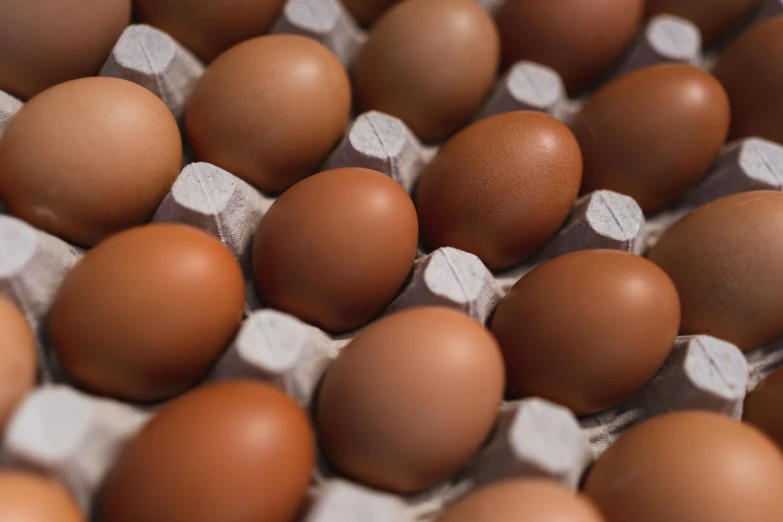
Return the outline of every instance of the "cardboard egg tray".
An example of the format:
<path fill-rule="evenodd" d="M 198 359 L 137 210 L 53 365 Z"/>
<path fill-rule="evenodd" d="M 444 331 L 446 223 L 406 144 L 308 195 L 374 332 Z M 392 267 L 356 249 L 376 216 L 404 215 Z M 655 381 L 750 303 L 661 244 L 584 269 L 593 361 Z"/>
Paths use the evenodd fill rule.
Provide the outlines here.
<path fill-rule="evenodd" d="M 544 476 L 576 488 L 588 465 L 626 429 L 647 417 L 678 409 L 707 409 L 739 419 L 745 393 L 783 362 L 783 338 L 744 354 L 727 342 L 703 335 L 680 337 L 662 369 L 641 391 L 616 407 L 581 419 L 565 408 L 536 397 L 503 403 L 496 427 L 486 444 L 452 480 L 424 493 L 407 498 L 375 491 L 336 476 L 324 461 L 318 464 L 311 493 L 299 519 L 305 522 L 380 522 L 430 520 L 446 505 L 478 485 L 507 477 Z M 157 409 L 126 404 L 80 392 L 62 371 L 48 343 L 47 314 L 58 285 L 84 251 L 12 217 L 0 213 L 0 292 L 14 299 L 39 334 L 41 385 L 23 401 L 8 426 L 0 451 L 0 465 L 27 467 L 47 472 L 67 486 L 89 512 L 101 483 L 123 445 Z M 728 194 L 757 189 L 783 190 L 783 146 L 753 137 L 726 145 L 706 177 L 675 205 L 646 219 L 633 198 L 602 189 L 579 198 L 567 222 L 543 249 L 524 264 L 502 273 L 491 273 L 476 256 L 447 246 L 430 253 L 419 252 L 409 279 L 384 314 L 422 305 L 441 305 L 460 309 L 486 325 L 500 299 L 526 272 L 550 258 L 582 249 L 607 248 L 643 254 L 669 226 L 695 207 Z M 245 377 L 276 383 L 308 410 L 322 374 L 356 331 L 335 337 L 282 312 L 264 308 L 252 284 L 250 256 L 253 234 L 273 201 L 224 169 L 197 161 L 186 148 L 184 168 L 152 220 L 193 225 L 220 239 L 238 259 L 246 276 L 246 318 L 236 338 L 209 374 L 207 381 Z M 189 94 L 205 68 L 194 56 L 161 31 L 143 24 L 128 26 L 100 73 L 136 82 L 159 96 L 181 123 Z M 387 174 L 411 192 L 421 171 L 437 152 L 437 147 L 423 145 L 399 119 L 375 111 L 355 116 L 342 140 L 324 164 L 322 170 L 350 166 L 371 168 Z M 582 100 L 568 99 L 558 74 L 546 66 L 520 61 L 501 76 L 475 119 L 519 109 L 543 111 L 566 122 L 580 110 Z M 330 47 L 348 68 L 367 36 L 336 0 L 289 0 L 271 32 L 306 35 Z M 657 62 L 676 61 L 708 67 L 712 59 L 702 56 L 699 31 L 691 22 L 663 14 L 649 21 L 610 76 Z M 0 91 L 0 133 L 22 103 Z M 783 0 L 767 0 L 749 23 L 783 12 Z M 492 13 L 504 0 L 479 0 Z"/>

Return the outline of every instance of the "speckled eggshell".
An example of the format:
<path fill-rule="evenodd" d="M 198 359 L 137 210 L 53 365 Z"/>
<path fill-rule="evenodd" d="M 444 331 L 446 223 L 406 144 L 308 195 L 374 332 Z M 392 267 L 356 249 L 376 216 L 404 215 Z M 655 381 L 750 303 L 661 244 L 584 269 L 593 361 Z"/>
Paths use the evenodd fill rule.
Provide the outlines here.
<path fill-rule="evenodd" d="M 693 22 L 700 30 L 703 45 L 708 46 L 714 42 L 739 22 L 741 22 L 751 9 L 759 4 L 761 0 L 646 0 L 646 15 L 650 17 L 660 14 L 671 14 Z"/>
<path fill-rule="evenodd" d="M 342 0 L 342 3 L 359 23 L 365 26 L 370 26 L 386 11 L 401 0 Z"/>
<path fill-rule="evenodd" d="M 743 421 L 753 425 L 761 430 L 774 440 L 780 449 L 783 450 L 783 368 L 779 368 L 762 380 L 746 397 L 743 410 Z"/>
<path fill-rule="evenodd" d="M 29 323 L 16 305 L 7 298 L 0 296 L 0 434 L 6 425 L 16 407 L 26 394 L 32 390 L 36 383 L 37 361 L 37 342 Z"/>
<path fill-rule="evenodd" d="M 50 478 L 29 472 L 5 470 L 0 472 L 0 520 L 11 522 L 86 522 L 87 518 L 83 515 L 76 502 L 65 489 Z"/>

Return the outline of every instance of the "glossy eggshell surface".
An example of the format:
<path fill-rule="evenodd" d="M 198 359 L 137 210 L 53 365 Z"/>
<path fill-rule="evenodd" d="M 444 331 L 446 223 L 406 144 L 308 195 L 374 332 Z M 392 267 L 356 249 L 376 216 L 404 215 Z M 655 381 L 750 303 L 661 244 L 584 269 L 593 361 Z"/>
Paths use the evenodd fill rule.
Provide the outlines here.
<path fill-rule="evenodd" d="M 392 314 L 369 325 L 342 351 L 324 377 L 317 406 L 317 425 L 321 447 L 329 461 L 341 472 L 362 484 L 399 493 L 413 493 L 436 485 L 450 476 L 466 463 L 484 441 L 493 426 L 501 402 L 504 384 L 502 358 L 496 342 L 480 324 L 461 312 L 441 307 L 421 307 Z"/>
<path fill-rule="evenodd" d="M 367 41 L 359 53 L 353 66 L 353 80 L 358 103 L 362 110 L 376 110 L 401 118 L 420 139 L 428 142 L 444 139 L 458 130 L 479 107 L 493 85 L 499 62 L 499 41 L 496 27 L 488 13 L 475 0 L 407 0 L 391 8 L 374 26 Z"/>
<path fill-rule="evenodd" d="M 28 392 L 32 390 L 36 383 L 37 361 L 38 354 L 37 347 L 37 342 L 29 323 L 16 305 L 5 297 L 0 297 L 0 434 L 16 407 Z"/>
<path fill-rule="evenodd" d="M 246 381 L 227 381 L 201 387 L 169 403 L 128 443 L 108 477 L 101 500 L 101 521 L 106 522 L 286 522 L 291 521 L 306 493 L 315 454 L 314 434 L 305 413 L 283 392 L 265 383 Z"/>
<path fill-rule="evenodd" d="M 645 0 L 647 17 L 662 14 L 671 14 L 693 22 L 700 31 L 703 45 L 708 46 L 742 20 L 754 6 L 759 5 L 759 0 Z"/>
<path fill-rule="evenodd" d="M 156 401 L 182 392 L 201 378 L 223 351 L 239 327 L 244 309 L 244 280 L 238 263 L 230 252 L 216 239 L 202 231 L 183 225 L 160 225 L 135 228 L 114 236 L 90 250 L 65 278 L 59 289 L 52 307 L 50 322 L 52 343 L 60 361 L 69 374 L 81 385 L 94 392 L 132 401 Z"/>
<path fill-rule="evenodd" d="M 783 368 L 779 368 L 763 379 L 746 397 L 743 410 L 743 420 L 759 428 L 776 442 L 779 448 L 783 449 Z"/>
<path fill-rule="evenodd" d="M 769 439 L 755 429 L 725 416 L 713 413 L 691 411 L 667 414 L 653 418 L 634 427 L 613 444 L 598 460 L 589 473 L 584 488 L 585 494 L 593 500 L 609 522 L 735 522 L 739 521 L 778 522 L 783 508 L 783 456 Z"/>
<path fill-rule="evenodd" d="M 0 520 L 11 522 L 86 522 L 86 518 L 81 512 L 75 501 L 64 488 L 48 477 L 27 472 L 5 470 L 0 473 Z"/>
<path fill-rule="evenodd" d="M 607 84 L 589 98 L 571 126 L 581 148 L 584 160 L 583 192 L 606 189 L 632 196 L 645 212 L 656 210 L 676 199 L 704 175 L 721 149 L 729 129 L 730 110 L 727 95 L 717 80 L 708 73 L 689 65 L 665 64 L 647 67 L 621 76 Z"/>
<path fill-rule="evenodd" d="M 309 38 L 292 35 L 269 35 L 246 41 L 232 48 L 212 62 L 196 85 L 186 109 L 186 124 L 189 141 L 199 159 L 222 168 L 268 193 L 281 192 L 318 169 L 342 135 L 347 124 L 351 102 L 351 88 L 347 74 L 338 58 L 326 47 Z"/>
<path fill-rule="evenodd" d="M 432 250 L 445 246 L 451 246 L 476 254 L 491 270 L 501 270 L 519 263 L 547 242 L 563 223 L 570 212 L 579 189 L 582 171 L 582 159 L 578 144 L 569 129 L 551 116 L 531 111 L 516 111 L 493 116 L 474 123 L 450 139 L 423 172 L 415 196 L 423 245 Z"/>
<path fill-rule="evenodd" d="M 368 169 L 344 168 L 322 172 L 300 182 L 277 199 L 262 220 L 254 240 L 252 258 L 256 286 L 267 305 L 294 315 L 310 323 L 332 332 L 346 331 L 362 325 L 374 318 L 391 302 L 407 278 L 415 259 L 418 237 L 416 211 L 409 196 L 399 184 L 386 175 Z"/>
<path fill-rule="evenodd" d="M 699 207 L 669 229 L 660 239 L 648 255 L 649 259 L 661 267 L 674 281 L 680 298 L 682 313 L 681 334 L 708 334 L 735 344 L 744 351 L 766 343 L 783 333 L 783 244 L 783 193 L 775 191 L 755 191 L 728 196 Z"/>

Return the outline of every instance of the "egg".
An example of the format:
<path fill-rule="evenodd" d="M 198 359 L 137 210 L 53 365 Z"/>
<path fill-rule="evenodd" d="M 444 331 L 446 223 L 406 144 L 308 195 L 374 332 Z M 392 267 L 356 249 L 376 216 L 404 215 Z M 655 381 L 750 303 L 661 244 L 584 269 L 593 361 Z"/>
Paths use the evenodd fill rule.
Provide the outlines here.
<path fill-rule="evenodd" d="M 37 342 L 29 324 L 24 316 L 14 303 L 4 296 L 0 296 L 0 434 L 6 425 L 15 409 L 21 401 L 35 386 L 37 373 Z"/>
<path fill-rule="evenodd" d="M 475 254 L 492 270 L 501 270 L 518 264 L 546 243 L 555 233 L 569 215 L 579 189 L 582 173 L 582 159 L 578 143 L 565 125 L 545 114 L 531 111 L 516 111 L 493 116 L 474 123 L 451 138 L 422 173 L 415 196 L 422 242 L 431 250 L 448 245 Z"/>
<path fill-rule="evenodd" d="M 708 46 L 713 43 L 744 18 L 753 7 L 759 4 L 759 0 L 646 0 L 646 12 L 648 17 L 666 13 L 681 17 L 694 23 L 700 29 L 703 44 Z"/>
<path fill-rule="evenodd" d="M 85 78 L 58 85 L 38 95 L 19 110 L 7 126 L 0 141 L 0 197 L 10 213 L 43 230 L 76 244 L 91 246 L 112 234 L 149 221 L 180 172 L 182 159 L 182 144 L 176 121 L 162 101 L 149 91 L 131 82 L 113 78 Z"/>
<path fill-rule="evenodd" d="M 380 172 L 358 168 L 342 168 L 319 173 L 295 185 L 276 200 L 261 221 L 253 243 L 252 262 L 255 283 L 263 300 L 271 307 L 291 314 L 331 332 L 347 331 L 362 325 L 374 318 L 392 301 L 409 275 L 415 258 L 418 239 L 418 228 L 415 208 L 409 196 L 399 184 Z"/>
<path fill-rule="evenodd" d="M 268 384 L 250 381 L 227 381 L 201 387 L 168 403 L 125 447 L 109 475 L 101 496 L 100 513 L 102 522 L 286 522 L 292 520 L 305 496 L 314 462 L 314 435 L 307 416 L 287 395 Z"/>
<path fill-rule="evenodd" d="M 629 253 L 611 250 L 584 250 L 557 257 L 542 264 L 520 279 L 501 301 L 492 319 L 491 328 L 503 351 L 509 391 L 515 396 L 537 396 L 565 405 L 579 415 L 594 413 L 614 405 L 632 395 L 655 375 L 671 351 L 679 329 L 680 313 L 678 296 L 674 285 L 665 272 L 646 259 Z"/>
<path fill-rule="evenodd" d="M 354 63 L 352 76 L 358 103 L 362 110 L 377 110 L 399 118 L 422 140 L 432 142 L 446 138 L 468 122 L 471 115 L 476 112 L 493 85 L 500 58 L 499 40 L 496 27 L 487 12 L 474 0 L 407 0 L 394 6 L 377 21 Z"/>
<path fill-rule="evenodd" d="M 207 233 L 185 225 L 157 224 L 132 229 L 111 237 L 88 252 L 66 276 L 56 294 L 50 316 L 51 339 L 57 356 L 65 369 L 78 383 L 93 392 L 126 400 L 144 402 L 161 400 L 183 392 L 204 376 L 238 330 L 244 311 L 244 282 L 240 266 L 229 250 Z"/>
<path fill-rule="evenodd" d="M 783 449 L 783 368 L 779 368 L 763 379 L 746 397 L 743 410 L 743 420 L 761 430 L 774 440 L 780 449 Z"/>
<path fill-rule="evenodd" d="M 508 67 L 521 60 L 528 60 L 551 67 L 559 73 L 568 91 L 575 92 L 590 86 L 616 61 L 633 37 L 643 14 L 643 0 L 551 0 L 547 1 L 507 0 L 496 16 L 501 42 L 503 66 Z"/>
<path fill-rule="evenodd" d="M 130 23 L 131 11 L 131 0 L 103 0 L 96 2 L 81 0 L 3 0 L 0 4 L 0 70 L 0 90 L 23 99 L 28 99 L 44 90 L 66 81 L 97 74 L 125 28 Z"/>
<path fill-rule="evenodd" d="M 258 1 L 236 0 L 224 0 L 217 2 L 210 0 L 135 0 L 136 13 L 140 21 L 157 27 L 169 34 L 207 63 L 229 48 L 245 40 L 258 36 L 267 31 L 282 10 L 284 0 L 264 0 Z"/>
<path fill-rule="evenodd" d="M 438 518 L 435 522 L 526 522 L 604 522 L 603 518 L 591 502 L 581 495 L 576 494 L 556 482 L 542 479 L 514 479 L 495 482 L 481 488 L 465 497 L 449 508 Z"/>
<path fill-rule="evenodd" d="M 583 492 L 593 500 L 608 522 L 735 522 L 740 521 L 773 522 L 779 520 L 783 507 L 783 456 L 767 438 L 751 427 L 716 413 L 691 411 L 666 414 L 646 421 L 634 427 L 613 444 L 597 461 L 588 475 Z"/>
<path fill-rule="evenodd" d="M 727 92 L 731 103 L 731 127 L 730 138 L 735 139 L 754 136 L 768 139 L 783 144 L 783 103 L 779 95 L 783 87 L 783 16 L 777 16 L 753 26 L 735 39 L 725 48 L 713 70 L 713 74 L 720 80 Z"/>
<path fill-rule="evenodd" d="M 235 46 L 213 61 L 196 85 L 186 108 L 186 127 L 190 144 L 199 158 L 224 169 L 268 193 L 281 192 L 305 177 L 315 172 L 339 140 L 348 122 L 351 100 L 351 88 L 347 74 L 338 58 L 324 46 L 309 38 L 291 35 L 272 35 L 252 39 Z"/>
<path fill-rule="evenodd" d="M 328 460 L 343 474 L 366 485 L 399 493 L 413 493 L 436 485 L 458 471 L 480 447 L 493 427 L 503 395 L 503 361 L 496 342 L 480 324 L 461 312 L 443 307 L 419 307 L 389 315 L 367 326 L 338 356 L 323 379 L 317 404 L 316 421 L 321 447 Z"/>
<path fill-rule="evenodd" d="M 342 0 L 342 4 L 361 25 L 368 26 L 372 25 L 384 12 L 401 0 Z"/>
<path fill-rule="evenodd" d="M 4 470 L 0 472 L 0 520 L 11 522 L 86 522 L 86 518 L 81 512 L 74 499 L 58 484 L 51 479 L 31 472 Z"/>
<path fill-rule="evenodd" d="M 682 312 L 681 333 L 686 334 L 706 334 L 731 342 L 744 351 L 766 343 L 783 333 L 783 267 L 779 261 L 783 255 L 783 242 L 780 238 L 780 231 L 783 226 L 783 193 L 775 191 L 754 191 L 724 197 L 696 209 L 668 230 L 660 239 L 648 255 L 649 259 L 665 270 L 674 282 L 680 298 Z"/>

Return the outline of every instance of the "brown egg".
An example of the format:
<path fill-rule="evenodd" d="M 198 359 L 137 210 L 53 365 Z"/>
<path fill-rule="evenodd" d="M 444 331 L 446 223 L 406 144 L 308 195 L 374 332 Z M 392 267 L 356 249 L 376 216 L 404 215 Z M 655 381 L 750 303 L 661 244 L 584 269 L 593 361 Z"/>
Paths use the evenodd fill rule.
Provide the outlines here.
<path fill-rule="evenodd" d="M 359 23 L 365 26 L 371 26 L 381 15 L 395 4 L 402 0 L 343 0 L 341 2 Z"/>
<path fill-rule="evenodd" d="M 470 494 L 445 511 L 435 522 L 605 522 L 601 515 L 588 499 L 571 491 L 554 481 L 535 479 L 521 480 L 517 479 L 495 482 Z"/>
<path fill-rule="evenodd" d="M 401 118 L 420 139 L 430 142 L 444 139 L 466 124 L 471 115 L 477 111 L 493 84 L 498 67 L 500 54 L 497 30 L 491 18 L 475 0 L 407 0 L 391 8 L 374 26 L 369 38 L 360 51 L 353 66 L 353 79 L 358 103 L 363 110 L 376 110 Z"/>
<path fill-rule="evenodd" d="M 680 298 L 682 313 L 681 333 L 686 334 L 707 334 L 731 342 L 745 351 L 772 340 L 783 332 L 783 251 L 780 231 L 783 227 L 783 194 L 775 191 L 758 191 L 738 194 L 719 199 L 697 209 L 669 229 L 661 238 L 649 254 L 649 259 L 664 269 L 673 280 Z"/>
<path fill-rule="evenodd" d="M 29 472 L 5 470 L 0 472 L 0 520 L 11 522 L 86 522 L 86 518 L 81 512 L 74 499 L 58 484 L 49 478 Z"/>
<path fill-rule="evenodd" d="M 201 160 L 217 165 L 268 193 L 280 192 L 312 173 L 321 165 L 340 138 L 348 121 L 351 99 L 350 81 L 340 61 L 327 48 L 311 39 L 292 35 L 273 35 L 252 39 L 236 46 L 222 55 L 212 63 L 197 84 L 187 106 L 186 119 L 187 132 L 190 143 Z"/>
<path fill-rule="evenodd" d="M 30 98 L 42 91 L 57 84 L 78 78 L 97 75 L 126 26 L 130 23 L 131 9 L 131 0 L 101 0 L 97 2 L 80 0 L 1 0 L 0 5 L 0 69 L 0 90 L 24 99 Z"/>
<path fill-rule="evenodd" d="M 28 322 L 16 305 L 4 296 L 0 296 L 0 434 L 6 425 L 16 407 L 23 398 L 35 386 L 37 369 L 37 342 Z"/>
<path fill-rule="evenodd" d="M 392 314 L 368 326 L 342 351 L 324 377 L 317 407 L 317 425 L 322 450 L 333 465 L 346 475 L 366 485 L 400 493 L 412 493 L 434 486 L 458 471 L 479 448 L 492 428 L 501 402 L 504 386 L 502 357 L 494 339 L 479 323 L 463 313 L 445 307 L 420 307 Z"/>
<path fill-rule="evenodd" d="M 757 427 L 773 439 L 782 450 L 783 448 L 783 368 L 779 368 L 764 379 L 747 395 L 744 404 L 743 417 L 744 421 Z"/>
<path fill-rule="evenodd" d="M 521 60 L 528 60 L 552 67 L 560 74 L 568 91 L 573 92 L 587 87 L 601 76 L 621 54 L 634 35 L 643 14 L 643 0 L 549 0 L 545 1 L 529 0 L 507 0 L 496 17 L 501 40 L 503 67 L 508 67 Z"/>
<path fill-rule="evenodd" d="M 731 102 L 731 138 L 736 139 L 753 136 L 764 138 L 783 144 L 783 99 L 779 96 L 783 88 L 783 16 L 777 16 L 752 27 L 729 44 L 723 52 L 712 72 L 724 86 Z"/>
<path fill-rule="evenodd" d="M 726 94 L 716 79 L 698 68 L 679 64 L 664 64 L 647 67 L 619 77 L 603 87 L 589 99 L 571 126 L 581 148 L 584 160 L 583 192 L 606 189 L 632 196 L 645 212 L 656 210 L 680 196 L 705 174 L 722 147 L 729 127 L 730 110 Z"/>
<path fill-rule="evenodd" d="M 0 196 L 10 213 L 37 227 L 77 244 L 90 246 L 116 232 L 149 221 L 180 172 L 182 159 L 181 139 L 175 119 L 163 102 L 146 89 L 128 81 L 112 78 L 86 78 L 65 83 L 49 89 L 24 105 L 7 126 L 0 142 Z"/>
<path fill-rule="evenodd" d="M 671 350 L 679 328 L 680 312 L 677 293 L 673 283 L 662 270 L 646 259 L 629 253 L 611 250 L 583 250 L 555 258 L 539 266 L 518 281 L 500 303 L 492 319 L 491 329 L 503 350 L 509 390 L 516 396 L 537 396 L 565 405 L 579 415 L 594 413 L 616 404 L 633 394 L 656 374 Z"/>
<path fill-rule="evenodd" d="M 646 11 L 648 18 L 663 13 L 675 15 L 693 22 L 700 29 L 703 45 L 711 44 L 735 25 L 755 6 L 759 4 L 759 0 L 646 0 Z"/>
<path fill-rule="evenodd" d="M 276 200 L 262 220 L 254 240 L 252 255 L 254 279 L 262 299 L 271 307 L 287 312 L 331 332 L 347 331 L 362 325 L 374 318 L 392 301 L 409 275 L 416 253 L 418 238 L 416 211 L 410 198 L 401 186 L 389 177 L 374 170 L 355 168 L 342 168 L 319 173 L 295 185 Z"/>
<path fill-rule="evenodd" d="M 258 36 L 267 31 L 282 10 L 284 0 L 222 0 L 218 2 L 211 0 L 135 0 L 136 11 L 140 21 L 162 29 L 204 60 L 208 62 L 229 48 L 245 40 Z"/>
<path fill-rule="evenodd" d="M 308 419 L 302 410 L 284 393 L 265 383 L 249 381 L 226 381 L 201 387 L 169 403 L 131 440 L 118 459 L 105 485 L 100 509 L 102 522 L 287 522 L 292 520 L 306 493 L 315 454 L 314 435 Z"/>
<path fill-rule="evenodd" d="M 569 215 L 579 189 L 582 171 L 582 159 L 578 144 L 571 133 L 562 123 L 544 113 L 521 111 L 501 114 L 478 121 L 451 138 L 424 171 L 420 179 L 415 197 L 423 243 L 430 249 L 451 246 L 476 254 L 491 270 L 501 270 L 518 264 L 549 240 Z"/>
<path fill-rule="evenodd" d="M 244 309 L 244 281 L 239 264 L 227 248 L 207 233 L 184 225 L 156 224 L 129 230 L 111 237 L 87 253 L 62 282 L 52 306 L 50 323 L 51 337 L 57 356 L 69 374 L 80 384 L 94 392 L 132 401 L 157 401 L 182 392 L 200 379 L 219 356 L 239 327 Z"/>
<path fill-rule="evenodd" d="M 691 411 L 666 414 L 641 423 L 629 431 L 617 441 L 598 459 L 587 478 L 583 492 L 594 501 L 608 522 L 732 522 L 742 521 L 778 522 L 783 509 L 783 456 L 771 442 L 758 431 L 746 425 L 715 413 Z"/>

